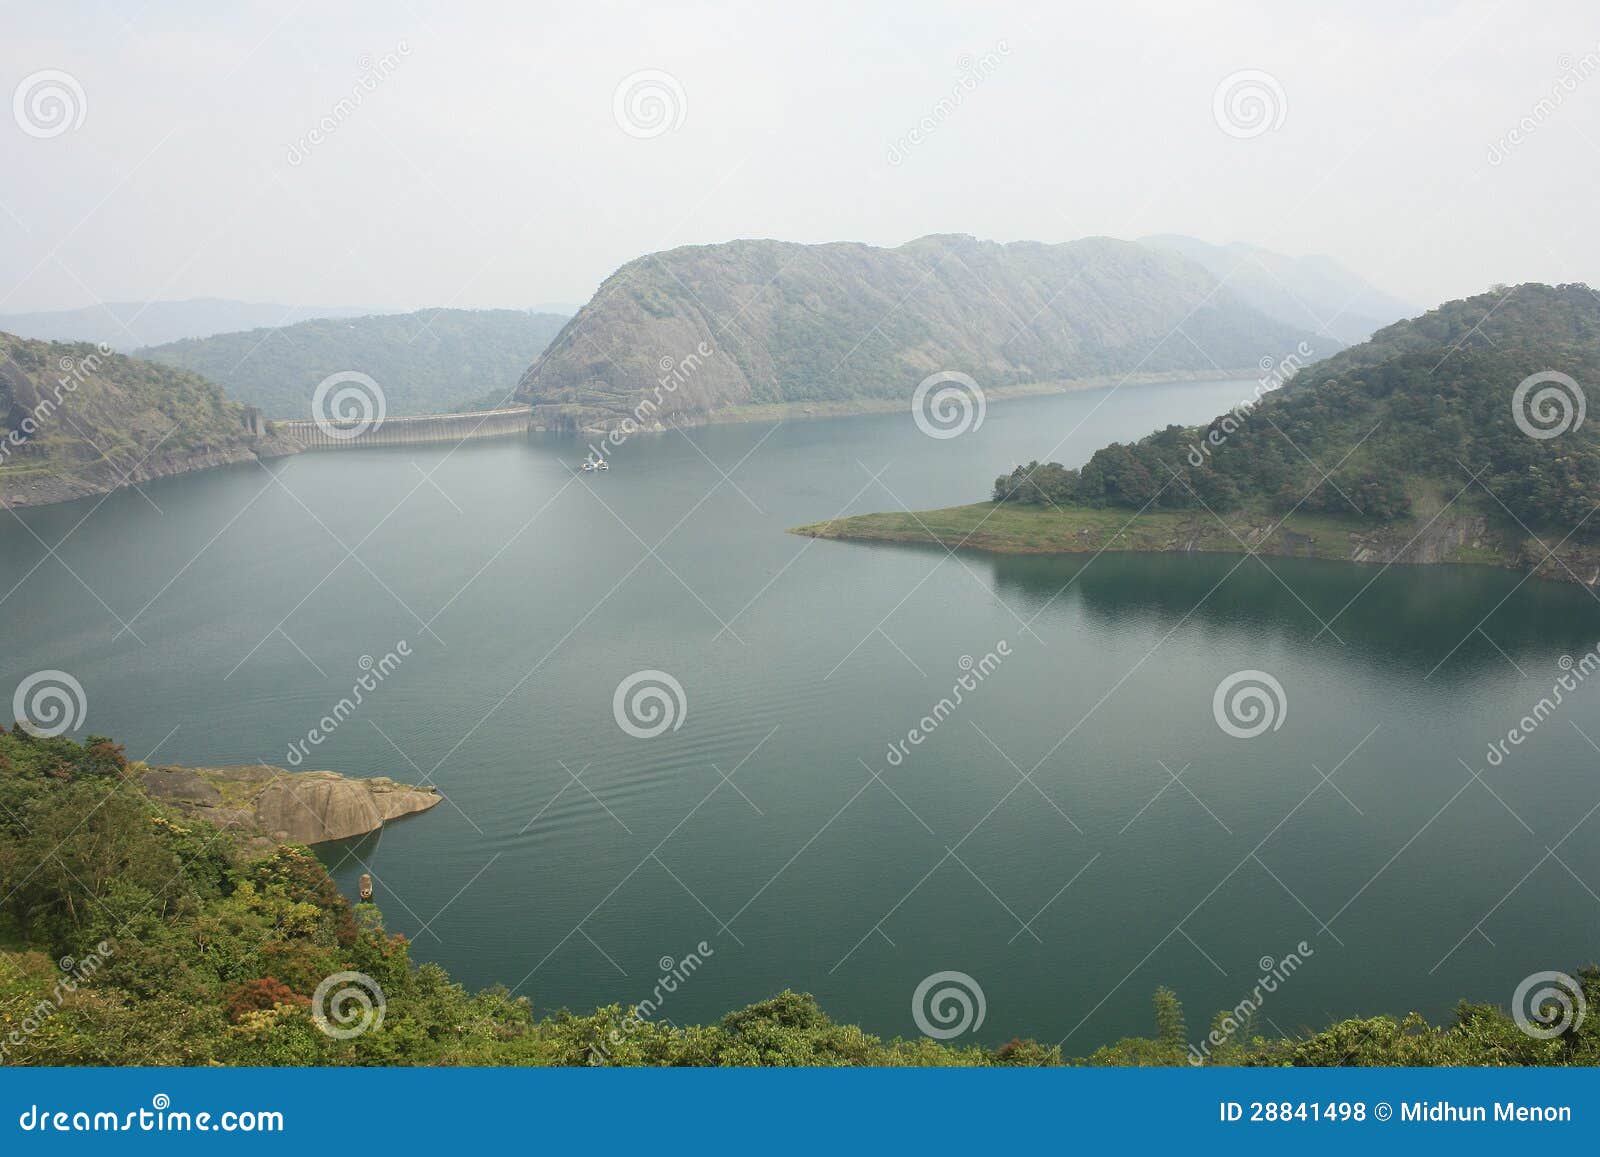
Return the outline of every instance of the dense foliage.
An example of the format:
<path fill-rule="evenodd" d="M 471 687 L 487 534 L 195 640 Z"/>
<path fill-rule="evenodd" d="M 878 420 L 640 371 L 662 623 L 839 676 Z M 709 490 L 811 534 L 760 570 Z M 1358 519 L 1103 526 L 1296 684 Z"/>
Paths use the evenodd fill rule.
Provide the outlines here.
<path fill-rule="evenodd" d="M 1600 537 L 1600 519 L 1583 522 L 1600 501 L 1600 423 L 1586 422 L 1549 437 L 1531 437 L 1514 420 L 1513 393 L 1528 376 L 1554 370 L 1589 386 L 1600 381 L 1600 298 L 1586 286 L 1529 284 L 1449 303 L 1419 318 L 1384 328 L 1369 342 L 1302 369 L 1281 389 L 1263 393 L 1203 427 L 1172 426 L 1132 444 L 1113 444 L 1097 451 L 1080 470 L 1033 462 L 995 480 L 996 501 L 1029 504 L 1212 509 L 1220 514 L 1242 509 L 1323 511 L 1385 521 L 1422 513 L 1467 487 L 1466 502 L 1498 518 L 1566 532 L 1584 523 L 1578 537 Z M 1568 392 L 1570 416 L 1580 400 Z"/>
<path fill-rule="evenodd" d="M 499 988 L 468 994 L 434 964 L 413 965 L 405 939 L 385 932 L 373 905 L 349 906 L 309 850 L 288 845 L 254 861 L 239 856 L 231 837 L 151 801 L 139 788 L 140 767 L 109 739 L 40 739 L 18 729 L 0 734 L 0 1056 L 6 1064 L 459 1065 L 1056 1065 L 1182 1065 L 1191 1060 L 1181 1005 L 1166 989 L 1155 995 L 1156 1038 L 1123 1040 L 1076 1062 L 1034 1041 L 1013 1041 L 996 1049 L 878 1038 L 827 1017 L 810 996 L 786 991 L 707 1025 L 681 1027 L 642 1019 L 619 1007 L 536 1017 L 530 1001 Z M 1210 1052 L 1207 1063 L 1275 1065 L 1600 1064 L 1600 1016 L 1550 1041 L 1533 1040 L 1493 1006 L 1462 1004 L 1449 1026 L 1432 1027 L 1419 1017 L 1354 1019 L 1296 1039 L 1265 1038 L 1247 1018 Z M 386 997 L 382 1024 L 350 1039 L 334 1039 L 318 1028 L 311 999 L 323 979 L 344 970 L 375 979 Z M 1581 972 L 1590 1007 L 1600 1007 L 1600 971 Z"/>
<path fill-rule="evenodd" d="M 523 373 L 567 321 L 566 317 L 516 310 L 433 309 L 407 314 L 307 320 L 291 325 L 184 340 L 142 349 L 139 356 L 192 370 L 222 385 L 231 397 L 260 407 L 269 418 L 302 419 L 311 417 L 311 401 L 317 385 L 331 374 L 349 370 L 367 374 L 384 389 L 388 412 L 396 415 L 449 412 L 505 403 Z"/>

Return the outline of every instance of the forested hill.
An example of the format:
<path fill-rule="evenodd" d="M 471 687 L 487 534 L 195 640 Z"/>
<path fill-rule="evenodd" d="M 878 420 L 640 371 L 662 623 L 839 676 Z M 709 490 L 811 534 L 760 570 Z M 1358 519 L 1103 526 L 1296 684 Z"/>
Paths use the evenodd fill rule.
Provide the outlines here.
<path fill-rule="evenodd" d="M 1592 288 L 1581 283 L 1554 287 L 1532 282 L 1514 287 L 1499 286 L 1475 297 L 1448 302 L 1420 316 L 1394 323 L 1375 332 L 1369 341 L 1336 353 L 1290 383 L 1297 388 L 1411 354 L 1435 353 L 1436 357 L 1449 350 L 1490 351 L 1519 356 L 1528 364 L 1541 361 L 1540 368 L 1560 370 L 1582 382 L 1597 384 L 1592 372 L 1586 379 L 1582 369 L 1593 366 L 1600 353 L 1600 299 Z M 1447 374 L 1448 362 L 1439 369 Z"/>
<path fill-rule="evenodd" d="M 154 346 L 138 351 L 141 357 L 195 371 L 221 384 L 234 399 L 257 405 L 271 418 L 311 417 L 311 400 L 318 384 L 330 374 L 348 370 L 366 374 L 382 386 L 389 414 L 433 413 L 478 408 L 508 398 L 528 364 L 542 352 L 567 319 L 558 315 L 512 310 L 435 309 L 406 314 L 307 320 L 293 325 L 236 332 Z"/>
<path fill-rule="evenodd" d="M 984 390 L 1122 374 L 1213 374 L 1254 369 L 1263 357 L 1279 358 L 1305 340 L 1317 352 L 1329 352 L 1330 340 L 1265 316 L 1182 255 L 1105 237 L 1060 244 L 990 242 L 943 234 L 887 250 L 854 243 L 804 245 L 759 239 L 681 248 L 636 259 L 614 273 L 524 376 L 519 391 L 544 417 L 603 427 L 619 422 L 669 374 L 676 374 L 668 415 L 680 421 L 698 421 L 717 411 L 751 404 L 909 401 L 920 379 L 940 370 L 970 374 Z"/>
<path fill-rule="evenodd" d="M 1105 446 L 1079 470 L 1034 462 L 996 480 L 995 500 L 1023 504 L 1239 510 L 1330 512 L 1383 521 L 1430 514 L 1460 492 L 1460 507 L 1506 524 L 1573 534 L 1574 541 L 1600 539 L 1600 519 L 1587 519 L 1600 501 L 1600 416 L 1584 420 L 1588 391 L 1600 382 L 1600 299 L 1588 286 L 1526 284 L 1447 303 L 1418 318 L 1384 327 L 1370 341 L 1299 370 L 1283 388 L 1250 399 L 1205 427 L 1171 427 L 1135 443 Z"/>
<path fill-rule="evenodd" d="M 541 994 L 515 994 L 500 986 L 470 994 L 435 963 L 413 964 L 405 937 L 388 933 L 374 905 L 350 906 L 311 851 L 291 844 L 259 853 L 194 815 L 144 793 L 147 769 L 110 739 L 34 736 L 20 724 L 0 739 L 0 1065 L 249 1065 L 1037 1066 L 1063 1064 L 1061 1048 L 1018 1039 L 993 1047 L 959 1041 L 884 1039 L 830 1019 L 811 996 L 785 991 L 705 1025 L 679 1025 L 650 1015 L 654 1005 L 576 1013 L 534 1007 Z M 1434 1027 L 1418 1016 L 1351 1019 L 1291 1038 L 1265 1036 L 1266 1026 L 1219 1011 L 1203 1051 L 1188 1042 L 1207 1036 L 1202 1020 L 1188 1028 L 1176 995 L 1162 988 L 1153 1001 L 1158 1037 L 1125 1039 L 1099 1049 L 1079 1063 L 1102 1065 L 1594 1065 L 1600 1061 L 1600 1017 L 1579 1018 L 1551 1039 L 1536 1038 L 1495 1005 L 1461 1003 L 1449 1023 Z M 1600 971 L 1587 967 L 1576 974 L 1588 1004 L 1600 1004 Z M 1061 1012 L 1040 1010 L 1042 1025 Z"/>
<path fill-rule="evenodd" d="M 292 452 L 295 447 L 282 444 L 270 431 L 256 433 L 247 427 L 245 406 L 228 400 L 219 387 L 193 373 L 111 352 L 109 347 L 28 340 L 0 333 L 0 506 L 36 505 L 72 499 L 193 469 L 249 461 L 259 456 Z"/>

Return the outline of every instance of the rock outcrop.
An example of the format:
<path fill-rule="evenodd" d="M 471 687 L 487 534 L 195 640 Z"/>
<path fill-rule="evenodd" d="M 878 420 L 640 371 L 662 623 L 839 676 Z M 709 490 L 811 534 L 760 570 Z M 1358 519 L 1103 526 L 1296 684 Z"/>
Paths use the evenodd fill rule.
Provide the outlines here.
<path fill-rule="evenodd" d="M 1232 293 L 1202 267 L 1174 253 L 1103 237 L 1058 244 L 986 242 L 963 236 L 930 236 L 890 250 L 851 243 L 805 245 L 756 239 L 680 248 L 639 258 L 615 272 L 522 378 L 518 395 L 533 405 L 535 422 L 553 428 L 616 429 L 630 419 L 645 427 L 703 422 L 719 413 L 753 406 L 909 402 L 920 380 L 940 370 L 969 374 L 985 392 L 1122 375 L 1218 375 L 1219 369 L 1257 374 L 1261 358 L 1281 359 L 1303 341 L 1326 353 L 1330 340 L 1270 318 Z"/>
<path fill-rule="evenodd" d="M 108 347 L 29 341 L 0 332 L 0 507 L 38 506 L 101 494 L 171 475 L 296 453 L 301 447 L 254 421 L 245 406 L 228 400 L 218 386 L 190 372 L 114 353 Z"/>
<path fill-rule="evenodd" d="M 213 768 L 162 767 L 144 771 L 141 784 L 150 795 L 238 835 L 242 840 L 313 844 L 363 835 L 381 828 L 387 821 L 428 810 L 443 799 L 435 788 L 406 786 L 386 777 L 354 778 L 327 771 L 296 772 L 264 764 Z"/>

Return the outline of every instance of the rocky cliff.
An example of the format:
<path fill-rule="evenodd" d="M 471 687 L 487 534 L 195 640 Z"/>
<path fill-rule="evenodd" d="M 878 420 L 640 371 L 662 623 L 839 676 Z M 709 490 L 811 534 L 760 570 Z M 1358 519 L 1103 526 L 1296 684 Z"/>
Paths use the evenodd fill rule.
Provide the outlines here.
<path fill-rule="evenodd" d="M 228 400 L 218 386 L 195 374 L 114 353 L 107 347 L 32 341 L 0 333 L 0 505 L 11 507 L 41 505 L 103 493 L 163 476 L 292 453 L 300 447 L 248 422 L 246 407 Z"/>
<path fill-rule="evenodd" d="M 436 788 L 402 785 L 386 777 L 352 778 L 327 771 L 296 772 L 263 764 L 212 768 L 163 767 L 144 770 L 140 782 L 152 797 L 168 802 L 237 835 L 244 843 L 319 843 L 368 834 L 392 819 L 428 810 L 443 800 Z"/>
<path fill-rule="evenodd" d="M 1265 315 L 1229 290 L 1201 266 L 1175 253 L 1102 237 L 1061 244 L 987 242 L 964 236 L 930 236 L 890 250 L 851 243 L 804 245 L 757 239 L 683 248 L 639 258 L 616 271 L 530 368 L 518 388 L 542 425 L 614 428 L 654 396 L 651 421 L 695 422 L 744 406 L 910 398 L 920 380 L 941 369 L 969 374 L 986 391 L 1115 375 L 1258 373 L 1263 358 L 1282 359 L 1304 341 L 1320 356 L 1338 344 Z"/>

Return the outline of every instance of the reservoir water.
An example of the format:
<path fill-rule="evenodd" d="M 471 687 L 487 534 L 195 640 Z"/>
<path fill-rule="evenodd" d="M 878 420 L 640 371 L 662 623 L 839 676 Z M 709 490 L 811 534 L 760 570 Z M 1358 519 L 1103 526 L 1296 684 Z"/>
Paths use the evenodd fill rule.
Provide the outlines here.
<path fill-rule="evenodd" d="M 4 693 L 41 668 L 69 671 L 87 692 L 86 726 L 161 764 L 282 763 L 363 675 L 363 659 L 410 652 L 302 765 L 437 784 L 449 802 L 352 845 L 322 849 L 346 893 L 370 870 L 388 926 L 469 987 L 505 983 L 546 1011 L 640 1001 L 691 951 L 704 961 L 656 1014 L 682 1024 L 707 1020 L 786 988 L 813 992 L 832 1015 L 885 1035 L 913 1035 L 912 993 L 933 972 L 962 971 L 982 987 L 987 1014 L 971 1040 L 1033 1036 L 1077 1054 L 1151 1026 L 1150 993 L 1168 984 L 1184 999 L 1193 1036 L 1293 951 L 1300 966 L 1262 1005 L 1262 1032 L 1413 1008 L 1440 1018 L 1461 998 L 1507 1004 L 1523 976 L 1591 961 L 1600 921 L 1600 677 L 1524 725 L 1561 675 L 1600 641 L 1600 604 L 1589 590 L 1483 567 L 1390 567 L 1217 556 L 1008 557 L 799 539 L 784 528 L 844 513 L 977 501 L 995 475 L 1035 456 L 1079 463 L 1099 444 L 1219 413 L 1250 394 L 1250 383 L 1213 381 L 994 403 L 980 429 L 947 441 L 924 436 L 905 413 L 634 436 L 601 475 L 577 474 L 581 445 L 554 437 L 322 454 L 168 480 L 105 499 L 0 515 Z M 1240 671 L 1270 674 L 1272 726 L 1243 739 L 1218 724 L 1216 688 Z M 670 723 L 616 713 L 617 687 L 639 672 L 664 672 Z"/>

